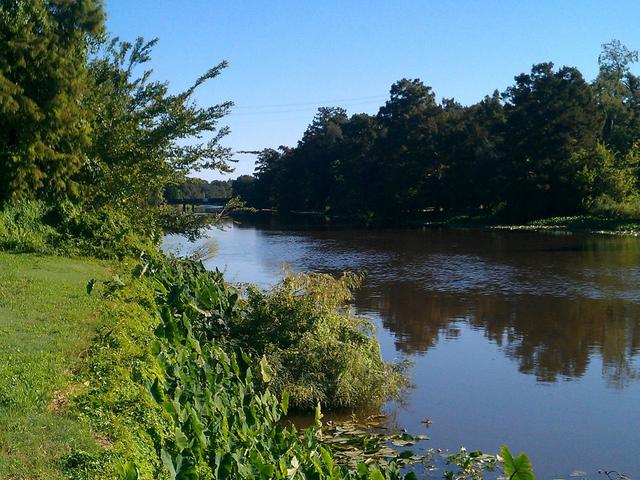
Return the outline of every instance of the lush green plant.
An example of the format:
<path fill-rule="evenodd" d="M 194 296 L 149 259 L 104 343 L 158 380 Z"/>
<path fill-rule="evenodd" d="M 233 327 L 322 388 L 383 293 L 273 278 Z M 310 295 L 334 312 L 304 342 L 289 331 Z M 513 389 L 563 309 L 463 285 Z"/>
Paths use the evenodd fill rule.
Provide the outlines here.
<path fill-rule="evenodd" d="M 131 256 L 136 258 L 142 252 L 154 252 L 159 238 L 159 229 L 152 226 L 146 231 L 141 231 L 139 227 L 134 227 L 124 213 L 108 208 L 97 210 L 85 210 L 69 202 L 61 202 L 55 208 L 44 202 L 32 200 L 6 204 L 0 211 L 0 249 L 19 252 L 31 252 L 45 254 L 84 255 L 107 258 Z"/>
<path fill-rule="evenodd" d="M 504 463 L 504 473 L 508 480 L 535 480 L 535 476 L 533 472 L 533 467 L 528 457 L 522 451 L 518 456 L 514 457 L 506 445 L 501 446 L 501 456 Z"/>
<path fill-rule="evenodd" d="M 106 294 L 116 306 L 110 310 L 113 320 L 103 330 L 89 353 L 88 378 L 90 389 L 76 400 L 76 407 L 96 429 L 108 437 L 113 446 L 101 457 L 71 454 L 67 463 L 69 474 L 85 478 L 100 478 L 118 475 L 122 478 L 167 478 L 184 479 L 207 478 L 357 478 L 387 479 L 402 478 L 398 468 L 393 462 L 382 470 L 374 465 L 356 464 L 352 470 L 335 460 L 330 448 L 320 442 L 318 430 L 312 429 L 300 435 L 277 422 L 288 409 L 289 397 L 285 394 L 280 401 L 270 389 L 270 366 L 265 359 L 260 360 L 227 337 L 229 325 L 243 315 L 244 306 L 236 291 L 225 284 L 220 274 L 206 272 L 200 263 L 158 258 L 136 268 L 132 278 L 119 278 L 103 283 L 90 283 L 88 290 Z"/>
<path fill-rule="evenodd" d="M 381 404 L 385 399 L 398 395 L 405 383 L 401 364 L 387 364 L 381 357 L 379 345 L 374 335 L 374 327 L 368 319 L 353 314 L 348 305 L 352 292 L 362 281 L 359 275 L 346 273 L 339 280 L 327 274 L 310 273 L 306 274 L 287 275 L 272 291 L 265 293 L 254 287 L 249 287 L 246 311 L 231 322 L 231 335 L 252 350 L 259 357 L 265 357 L 273 370 L 271 388 L 280 395 L 287 390 L 291 395 L 291 405 L 297 408 L 313 408 L 318 402 L 327 408 L 352 407 Z"/>
<path fill-rule="evenodd" d="M 489 455 L 479 451 L 468 452 L 464 447 L 457 453 L 448 456 L 447 460 L 447 464 L 456 466 L 458 471 L 446 470 L 443 475 L 446 480 L 480 480 L 484 479 L 487 473 L 493 473 L 501 461 L 503 465 L 503 476 L 499 477 L 509 480 L 535 480 L 532 464 L 527 456 L 523 452 L 514 458 L 507 446 L 503 445 L 501 447 L 499 456 Z"/>
<path fill-rule="evenodd" d="M 46 218 L 52 211 L 43 202 L 33 201 L 22 201 L 5 205 L 0 211 L 0 249 L 18 252 L 27 252 L 48 253 L 52 252 L 60 237 L 60 233 L 46 222 Z"/>

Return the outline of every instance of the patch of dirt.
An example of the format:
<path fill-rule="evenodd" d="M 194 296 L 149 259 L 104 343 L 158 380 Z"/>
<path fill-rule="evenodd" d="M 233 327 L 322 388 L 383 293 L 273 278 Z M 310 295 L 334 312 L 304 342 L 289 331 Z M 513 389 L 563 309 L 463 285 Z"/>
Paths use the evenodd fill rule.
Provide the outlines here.
<path fill-rule="evenodd" d="M 113 443 L 110 438 L 103 434 L 94 432 L 93 436 L 97 443 L 103 448 L 108 448 L 112 447 Z"/>
<path fill-rule="evenodd" d="M 48 406 L 48 410 L 52 412 L 60 414 L 65 410 L 68 404 L 70 399 L 80 393 L 84 387 L 82 384 L 69 384 L 64 388 L 55 392 L 51 401 Z"/>

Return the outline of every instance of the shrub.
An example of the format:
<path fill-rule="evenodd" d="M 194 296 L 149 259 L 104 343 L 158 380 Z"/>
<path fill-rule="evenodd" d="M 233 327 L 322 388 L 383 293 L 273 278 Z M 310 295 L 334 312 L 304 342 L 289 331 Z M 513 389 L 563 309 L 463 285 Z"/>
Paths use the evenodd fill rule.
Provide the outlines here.
<path fill-rule="evenodd" d="M 6 204 L 0 212 L 0 249 L 19 252 L 52 253 L 54 246 L 60 236 L 56 229 L 46 223 L 46 217 L 52 212 L 44 203 L 36 201 L 24 201 Z"/>
<path fill-rule="evenodd" d="M 640 218 L 640 197 L 636 195 L 629 196 L 620 202 L 607 195 L 601 195 L 595 199 L 590 207 L 591 213 L 607 217 L 618 218 Z"/>
<path fill-rule="evenodd" d="M 151 223 L 145 228 L 132 225 L 128 217 L 121 212 L 109 209 L 87 210 L 67 202 L 53 207 L 42 201 L 22 201 L 4 205 L 0 212 L 0 250 L 46 254 L 84 255 L 102 258 L 123 258 L 127 256 L 137 257 L 142 252 L 154 252 L 159 241 L 161 230 Z"/>
<path fill-rule="evenodd" d="M 55 211 L 55 223 L 61 235 L 61 240 L 58 246 L 60 253 L 88 255 L 104 258 L 123 258 L 127 256 L 137 257 L 143 252 L 153 252 L 160 240 L 161 231 L 151 220 L 145 225 L 134 225 L 128 216 L 122 212 L 107 207 L 93 210 L 67 203 L 59 206 Z"/>
<path fill-rule="evenodd" d="M 347 273 L 338 280 L 327 274 L 305 274 L 289 275 L 270 292 L 266 293 L 249 286 L 246 310 L 230 324 L 231 336 L 250 348 L 260 357 L 264 356 L 273 370 L 270 386 L 279 395 L 286 391 L 291 395 L 291 406 L 305 410 L 319 403 L 326 408 L 345 408 L 380 405 L 384 400 L 398 395 L 406 381 L 401 364 L 390 364 L 383 361 L 378 343 L 374 336 L 374 327 L 368 319 L 352 314 L 348 304 L 352 297 L 352 290 L 360 284 L 362 279 L 359 275 Z"/>

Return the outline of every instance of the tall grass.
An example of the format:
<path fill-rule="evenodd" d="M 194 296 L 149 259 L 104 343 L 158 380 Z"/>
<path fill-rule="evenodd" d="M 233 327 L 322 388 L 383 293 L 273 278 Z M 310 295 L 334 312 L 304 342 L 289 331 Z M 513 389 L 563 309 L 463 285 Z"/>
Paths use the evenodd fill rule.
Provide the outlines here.
<path fill-rule="evenodd" d="M 127 256 L 137 257 L 142 252 L 154 251 L 160 239 L 159 234 L 160 230 L 152 225 L 147 226 L 146 230 L 132 225 L 130 221 L 123 213 L 108 209 L 88 210 L 73 205 L 69 203 L 51 206 L 41 201 L 32 200 L 5 204 L 0 211 L 0 250 L 24 253 L 57 254 L 77 256 L 81 255 L 102 258 L 123 258 Z"/>

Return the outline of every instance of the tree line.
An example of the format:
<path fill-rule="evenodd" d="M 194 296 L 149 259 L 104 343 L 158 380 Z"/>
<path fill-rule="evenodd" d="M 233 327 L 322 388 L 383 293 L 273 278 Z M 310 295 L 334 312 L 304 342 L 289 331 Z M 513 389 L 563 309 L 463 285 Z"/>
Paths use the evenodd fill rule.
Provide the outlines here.
<path fill-rule="evenodd" d="M 164 193 L 165 200 L 170 203 L 176 203 L 182 201 L 197 201 L 206 202 L 212 199 L 220 200 L 223 199 L 230 199 L 232 196 L 232 187 L 234 180 L 213 180 L 209 182 L 200 178 L 192 177 L 186 177 L 183 182 L 176 185 L 172 185 L 167 188 Z"/>
<path fill-rule="evenodd" d="M 321 107 L 296 146 L 259 151 L 253 182 L 245 180 L 245 199 L 253 206 L 288 211 L 313 211 L 339 215 L 392 218 L 438 212 L 520 219 L 592 212 L 608 214 L 640 214 L 638 195 L 640 151 L 640 78 L 629 70 L 639 54 L 615 40 L 604 45 L 598 60 L 599 72 L 595 81 L 588 82 L 578 69 L 570 67 L 555 68 L 551 62 L 534 65 L 530 72 L 516 76 L 514 84 L 501 93 L 497 90 L 476 104 L 465 106 L 451 98 L 437 102 L 434 91 L 418 79 L 403 79 L 392 85 L 389 98 L 375 116 L 361 113 L 349 116 L 342 107 Z"/>

